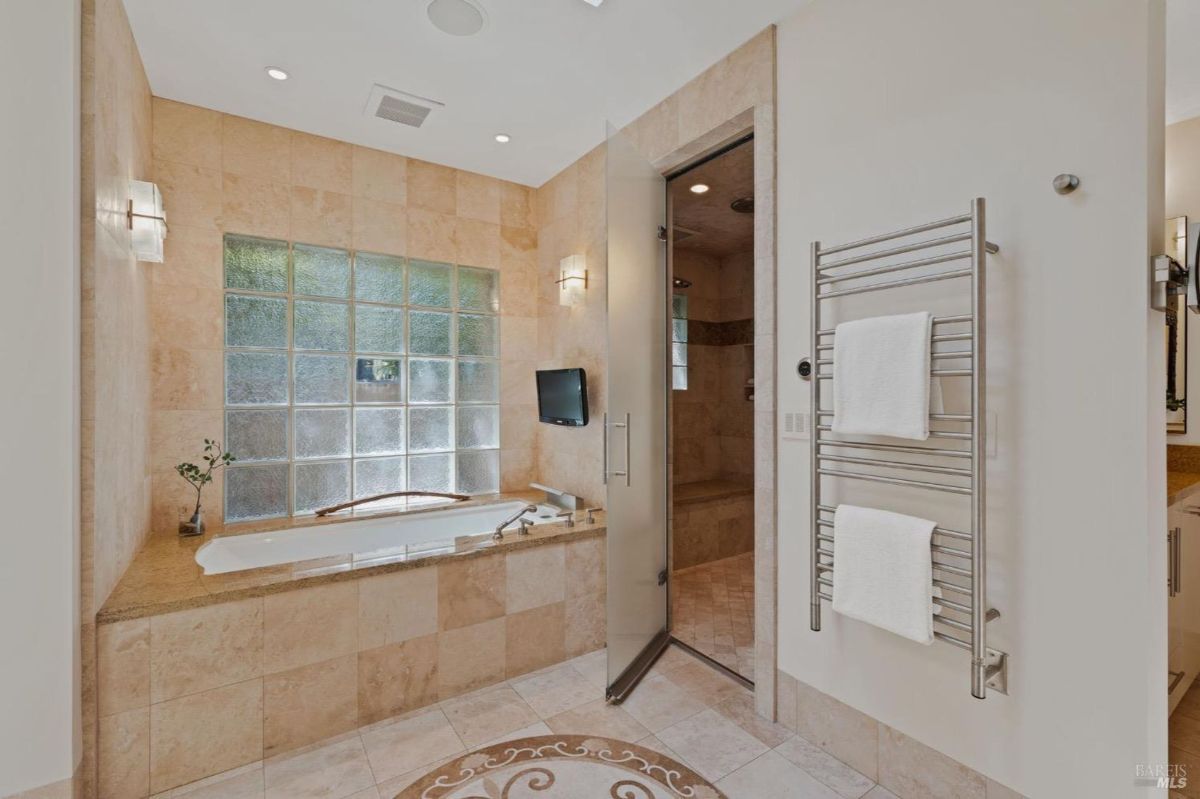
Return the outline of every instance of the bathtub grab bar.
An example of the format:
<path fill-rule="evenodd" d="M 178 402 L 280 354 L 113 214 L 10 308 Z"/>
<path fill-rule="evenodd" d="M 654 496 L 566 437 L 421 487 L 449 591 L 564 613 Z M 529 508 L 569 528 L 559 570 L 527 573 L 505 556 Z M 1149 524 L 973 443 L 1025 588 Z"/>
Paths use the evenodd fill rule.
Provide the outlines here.
<path fill-rule="evenodd" d="M 933 559 L 933 587 L 971 598 L 966 603 L 935 597 L 932 602 L 941 607 L 934 622 L 959 633 L 961 637 L 939 630 L 934 637 L 971 652 L 970 687 L 972 695 L 983 700 L 989 688 L 1004 693 L 1007 689 L 1007 655 L 987 646 L 987 624 L 1000 615 L 986 603 L 985 424 L 985 279 L 987 255 L 1000 249 L 986 240 L 985 200 L 973 199 L 968 213 L 836 246 L 811 245 L 810 318 L 813 352 L 810 372 L 801 374 L 810 381 L 813 426 L 810 460 L 811 499 L 810 578 L 811 630 L 821 631 L 822 601 L 833 600 L 833 553 L 820 545 L 833 543 L 832 522 L 821 515 L 836 510 L 823 496 L 824 481 L 847 479 L 968 496 L 972 521 L 969 532 L 936 527 L 933 535 L 968 542 L 962 549 L 931 542 L 931 554 L 964 561 L 960 566 Z M 932 376 L 969 378 L 969 413 L 930 413 L 930 422 L 964 426 L 957 430 L 930 430 L 931 447 L 916 443 L 881 443 L 836 435 L 828 419 L 834 412 L 822 406 L 822 386 L 832 386 L 836 370 L 833 342 L 837 327 L 821 327 L 823 301 L 962 278 L 969 284 L 969 313 L 933 318 L 932 362 L 963 361 L 962 367 L 930 369 Z M 866 457 L 841 453 L 837 450 L 875 450 L 886 457 Z M 943 350 L 938 346 L 950 342 L 964 342 L 970 348 Z M 892 452 L 931 460 L 886 459 Z M 937 447 L 937 441 L 958 441 L 956 448 Z M 843 270 L 847 266 L 876 262 L 867 268 Z M 922 480 L 894 473 L 919 473 Z M 960 459 L 961 466 L 948 465 L 946 459 Z M 916 252 L 908 260 L 890 260 Z M 967 327 L 947 330 L 953 324 Z M 945 228 L 959 228 L 948 235 Z"/>
<path fill-rule="evenodd" d="M 469 500 L 470 496 L 458 494 L 422 491 L 403 491 L 387 493 L 365 497 L 317 510 L 314 515 L 320 517 L 363 504 L 385 499 L 414 496 L 419 497 L 431 497 L 451 499 L 460 502 Z"/>

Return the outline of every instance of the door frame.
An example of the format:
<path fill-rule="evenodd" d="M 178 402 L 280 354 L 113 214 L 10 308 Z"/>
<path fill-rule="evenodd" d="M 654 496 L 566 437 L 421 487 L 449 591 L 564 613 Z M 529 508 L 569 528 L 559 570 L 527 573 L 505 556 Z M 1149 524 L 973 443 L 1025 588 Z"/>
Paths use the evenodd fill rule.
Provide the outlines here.
<path fill-rule="evenodd" d="M 755 613 L 755 709 L 760 716 L 774 720 L 778 717 L 777 598 L 777 500 L 776 477 L 777 452 L 776 329 L 776 136 L 774 103 L 754 105 L 688 143 L 652 163 L 666 178 L 674 175 L 743 139 L 753 135 L 755 219 L 754 242 L 754 360 L 755 396 L 754 421 Z M 670 558 L 674 517 L 673 487 L 668 480 L 668 571 L 672 566 Z M 673 447 L 671 435 L 673 400 L 668 391 L 668 468 L 673 466 Z M 672 248 L 668 247 L 668 282 L 673 278 Z"/>

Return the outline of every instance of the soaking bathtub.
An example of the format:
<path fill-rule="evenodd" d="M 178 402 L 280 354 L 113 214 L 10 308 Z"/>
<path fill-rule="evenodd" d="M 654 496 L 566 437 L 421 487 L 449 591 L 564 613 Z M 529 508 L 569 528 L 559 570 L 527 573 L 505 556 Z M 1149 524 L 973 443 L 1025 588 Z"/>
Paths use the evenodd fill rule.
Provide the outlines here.
<path fill-rule="evenodd" d="M 417 511 L 382 517 L 344 521 L 261 532 L 217 537 L 200 547 L 194 558 L 207 576 L 328 557 L 351 555 L 357 561 L 390 558 L 403 553 L 428 554 L 454 550 L 456 538 L 490 533 L 527 503 L 514 500 L 488 504 Z M 527 513 L 523 517 L 535 525 L 556 521 L 550 508 L 540 508 L 538 513 Z M 506 537 L 515 536 L 518 525 L 514 522 L 506 531 Z"/>

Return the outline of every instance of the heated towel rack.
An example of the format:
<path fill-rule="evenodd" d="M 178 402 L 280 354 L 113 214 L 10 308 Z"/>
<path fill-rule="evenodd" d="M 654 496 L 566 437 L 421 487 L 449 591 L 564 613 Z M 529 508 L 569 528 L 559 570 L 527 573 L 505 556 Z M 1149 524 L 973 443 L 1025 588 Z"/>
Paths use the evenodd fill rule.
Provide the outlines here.
<path fill-rule="evenodd" d="M 971 653 L 971 694 L 983 700 L 988 688 L 1006 693 L 1006 654 L 986 647 L 986 627 L 1000 613 L 986 606 L 985 344 L 986 322 L 986 257 L 999 249 L 986 240 L 985 201 L 976 197 L 965 214 L 837 246 L 811 245 L 812 278 L 811 319 L 814 350 L 810 380 L 813 418 L 811 461 L 811 629 L 821 630 L 821 600 L 833 600 L 833 505 L 823 501 L 822 485 L 827 480 L 867 481 L 924 492 L 939 492 L 969 498 L 971 526 L 967 531 L 935 526 L 930 549 L 934 572 L 935 638 Z M 932 376 L 969 381 L 969 410 L 965 413 L 931 413 L 930 442 L 884 443 L 873 437 L 846 437 L 832 433 L 832 411 L 822 407 L 823 387 L 832 387 L 835 327 L 821 328 L 823 301 L 938 282 L 960 280 L 969 286 L 969 313 L 933 317 Z"/>

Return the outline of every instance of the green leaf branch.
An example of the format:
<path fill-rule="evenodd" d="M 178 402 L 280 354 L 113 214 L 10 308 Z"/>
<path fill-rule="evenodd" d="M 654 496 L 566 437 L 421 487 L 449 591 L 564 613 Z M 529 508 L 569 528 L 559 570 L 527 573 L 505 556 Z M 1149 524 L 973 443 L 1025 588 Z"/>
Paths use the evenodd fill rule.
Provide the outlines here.
<path fill-rule="evenodd" d="M 188 462 L 180 463 L 175 467 L 178 474 L 190 484 L 196 491 L 195 515 L 200 512 L 202 491 L 204 486 L 212 482 L 214 471 L 236 461 L 236 457 L 230 453 L 224 451 L 220 442 L 204 438 L 204 452 L 201 466 Z"/>

